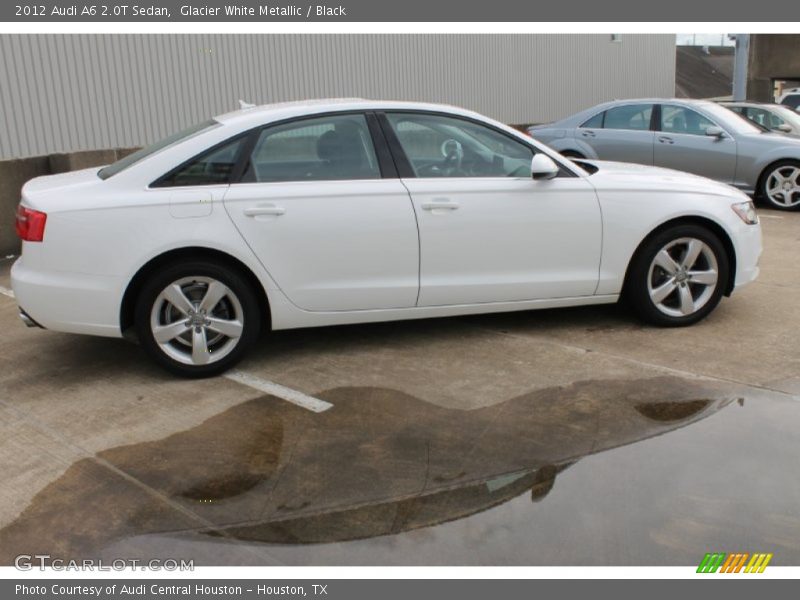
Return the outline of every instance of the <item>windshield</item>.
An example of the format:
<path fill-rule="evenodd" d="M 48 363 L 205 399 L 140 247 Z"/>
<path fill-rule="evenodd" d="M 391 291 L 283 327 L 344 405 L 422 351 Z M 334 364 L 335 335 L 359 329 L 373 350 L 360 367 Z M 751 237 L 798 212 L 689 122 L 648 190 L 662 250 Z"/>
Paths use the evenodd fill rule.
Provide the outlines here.
<path fill-rule="evenodd" d="M 104 180 L 115 175 L 147 157 L 152 155 L 172 145 L 185 140 L 196 135 L 219 125 L 217 121 L 211 119 L 171 135 L 155 143 L 145 147 L 105 167 L 98 172 L 98 177 Z"/>
<path fill-rule="evenodd" d="M 749 120 L 744 118 L 727 108 L 718 104 L 710 103 L 703 103 L 702 108 L 706 113 L 722 127 L 736 133 L 745 134 L 760 134 L 762 130 Z"/>

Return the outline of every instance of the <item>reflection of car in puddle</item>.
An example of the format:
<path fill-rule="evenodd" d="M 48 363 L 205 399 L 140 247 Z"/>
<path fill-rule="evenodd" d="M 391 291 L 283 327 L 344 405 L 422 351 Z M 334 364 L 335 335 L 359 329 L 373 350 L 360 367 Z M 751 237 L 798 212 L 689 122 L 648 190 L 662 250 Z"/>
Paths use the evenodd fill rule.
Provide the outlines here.
<path fill-rule="evenodd" d="M 77 463 L 39 494 L 16 521 L 0 532 L 0 548 L 29 548 L 31 539 L 50 554 L 74 557 L 132 535 L 160 532 L 194 531 L 236 539 L 274 543 L 308 543 L 338 541 L 391 534 L 465 517 L 527 493 L 533 501 L 545 501 L 560 472 L 582 457 L 663 434 L 706 417 L 728 404 L 721 390 L 708 383 L 665 377 L 634 381 L 593 381 L 536 391 L 493 406 L 465 411 L 441 408 L 394 390 L 374 388 L 339 388 L 317 395 L 334 404 L 333 409 L 316 415 L 267 396 L 235 406 L 191 429 L 156 441 L 102 451 L 97 458 L 170 499 L 171 505 L 143 500 L 141 493 L 133 495 L 115 471 Z"/>

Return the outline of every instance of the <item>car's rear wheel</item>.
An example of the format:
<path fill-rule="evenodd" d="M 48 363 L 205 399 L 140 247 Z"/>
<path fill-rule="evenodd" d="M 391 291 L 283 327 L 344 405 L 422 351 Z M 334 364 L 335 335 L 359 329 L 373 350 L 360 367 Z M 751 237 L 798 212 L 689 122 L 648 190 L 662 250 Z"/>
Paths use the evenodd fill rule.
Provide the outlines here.
<path fill-rule="evenodd" d="M 631 264 L 625 290 L 635 311 L 647 322 L 663 326 L 683 326 L 695 323 L 707 316 L 718 304 L 726 288 L 729 275 L 729 262 L 727 254 L 719 238 L 711 231 L 698 225 L 688 224 L 672 227 L 653 236 L 644 243 Z"/>
<path fill-rule="evenodd" d="M 759 189 L 759 195 L 765 199 L 771 207 L 782 210 L 800 210 L 800 161 L 787 160 L 771 165 L 761 178 Z"/>
<path fill-rule="evenodd" d="M 236 271 L 222 264 L 210 262 L 187 262 L 170 266 L 160 270 L 143 286 L 136 305 L 135 324 L 138 337 L 142 345 L 155 361 L 174 374 L 189 377 L 208 377 L 224 372 L 240 360 L 256 339 L 260 330 L 261 318 L 258 301 L 248 282 Z"/>

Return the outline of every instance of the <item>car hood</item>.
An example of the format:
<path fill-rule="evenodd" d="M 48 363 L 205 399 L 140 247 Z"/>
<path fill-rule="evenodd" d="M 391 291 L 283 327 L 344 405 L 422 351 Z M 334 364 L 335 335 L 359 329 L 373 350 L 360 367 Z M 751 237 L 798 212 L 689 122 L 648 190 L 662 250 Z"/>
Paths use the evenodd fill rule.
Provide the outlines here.
<path fill-rule="evenodd" d="M 730 197 L 735 196 L 741 196 L 745 199 L 749 199 L 745 194 L 733 186 L 703 177 L 680 171 L 665 168 L 629 163 L 584 159 L 580 159 L 577 164 L 585 163 L 594 167 L 598 170 L 588 178 L 598 191 L 619 190 L 666 191 L 674 192 L 679 191 L 692 193 Z"/>
<path fill-rule="evenodd" d="M 68 189 L 72 189 L 96 184 L 101 181 L 97 175 L 101 167 L 94 167 L 86 169 L 57 174 L 38 177 L 27 182 L 22 189 L 22 197 L 27 200 L 34 199 L 40 196 L 46 195 L 50 192 L 58 191 L 60 193 Z"/>

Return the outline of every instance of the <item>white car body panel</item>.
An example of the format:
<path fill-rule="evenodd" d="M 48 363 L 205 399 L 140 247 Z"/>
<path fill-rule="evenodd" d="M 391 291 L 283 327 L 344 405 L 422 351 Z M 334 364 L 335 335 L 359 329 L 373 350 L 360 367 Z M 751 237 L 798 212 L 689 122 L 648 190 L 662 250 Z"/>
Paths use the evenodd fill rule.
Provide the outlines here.
<path fill-rule="evenodd" d="M 300 309 L 311 311 L 363 310 L 412 307 L 416 305 L 419 288 L 419 243 L 416 221 L 407 190 L 398 179 L 240 184 L 231 186 L 225 197 L 225 207 L 237 228 L 288 299 Z M 284 214 L 245 214 L 262 210 L 266 213 L 279 212 Z"/>
<path fill-rule="evenodd" d="M 620 293 L 628 263 L 642 240 L 640 231 L 652 231 L 667 222 L 684 217 L 705 218 L 720 226 L 730 238 L 735 248 L 737 259 L 736 286 L 740 287 L 754 280 L 758 274 L 758 261 L 761 251 L 761 227 L 746 225 L 731 209 L 719 211 L 720 199 L 730 204 L 750 200 L 747 196 L 736 188 L 697 176 L 676 171 L 633 164 L 598 161 L 587 161 L 600 167 L 599 171 L 590 178 L 598 191 L 604 222 L 604 237 L 599 282 L 596 294 Z"/>
<path fill-rule="evenodd" d="M 595 292 L 599 267 L 602 229 L 600 209 L 594 187 L 583 177 L 562 177 L 549 180 L 534 180 L 529 178 L 437 178 L 403 180 L 411 194 L 419 224 L 421 256 L 419 306 L 535 300 L 590 296 Z M 433 208 L 440 203 L 445 208 Z"/>
<path fill-rule="evenodd" d="M 12 268 L 12 285 L 20 305 L 40 325 L 57 331 L 121 337 L 120 313 L 123 296 L 134 275 L 149 261 L 169 251 L 197 247 L 219 251 L 240 261 L 258 279 L 269 301 L 273 329 L 508 311 L 613 302 L 619 297 L 628 263 L 637 247 L 654 228 L 676 217 L 691 216 L 712 220 L 730 236 L 736 252 L 738 287 L 755 279 L 761 246 L 760 226 L 744 224 L 729 206 L 748 199 L 734 188 L 698 177 L 661 169 L 597 162 L 601 170 L 591 176 L 548 148 L 509 127 L 467 111 L 435 104 L 357 101 L 293 103 L 240 111 L 216 118 L 222 124 L 149 157 L 103 181 L 94 169 L 34 179 L 23 188 L 22 205 L 48 213 L 44 242 L 23 242 L 23 255 Z M 257 126 L 313 113 L 394 108 L 437 111 L 476 119 L 500 129 L 543 152 L 576 176 L 545 181 L 511 178 L 420 179 L 218 185 L 178 188 L 149 188 L 158 177 L 211 146 Z M 286 211 L 278 217 L 256 218 L 242 214 L 246 207 L 263 203 L 280 204 Z M 458 210 L 426 210 L 421 204 L 446 196 L 460 204 Z"/>

